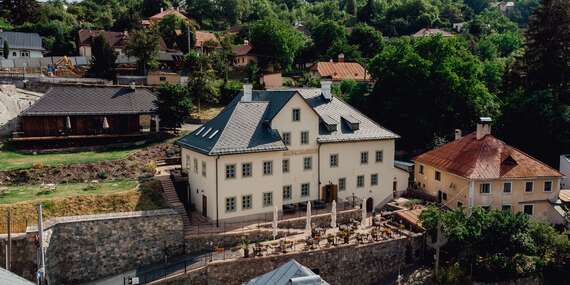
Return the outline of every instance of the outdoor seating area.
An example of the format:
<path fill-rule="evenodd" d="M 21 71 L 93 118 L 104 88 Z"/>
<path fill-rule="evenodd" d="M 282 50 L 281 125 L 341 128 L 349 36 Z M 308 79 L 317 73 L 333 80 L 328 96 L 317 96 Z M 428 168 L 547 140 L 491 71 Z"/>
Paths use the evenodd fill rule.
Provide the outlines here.
<path fill-rule="evenodd" d="M 307 201 L 302 202 L 289 204 L 284 204 L 282 207 L 283 214 L 292 214 L 297 212 L 298 211 L 306 211 L 307 207 Z M 322 210 L 327 208 L 328 203 L 322 200 L 313 200 L 315 201 L 311 201 L 312 208 L 316 210 Z"/>

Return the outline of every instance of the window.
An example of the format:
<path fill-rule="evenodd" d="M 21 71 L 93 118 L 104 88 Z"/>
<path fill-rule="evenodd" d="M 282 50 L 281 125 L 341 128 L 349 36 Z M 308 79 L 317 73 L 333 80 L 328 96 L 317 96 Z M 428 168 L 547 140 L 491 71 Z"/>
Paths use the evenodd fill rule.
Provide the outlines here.
<path fill-rule="evenodd" d="M 282 135 L 282 140 L 285 146 L 286 145 L 290 145 L 291 141 L 291 133 L 289 132 L 284 132 Z"/>
<path fill-rule="evenodd" d="M 424 167 L 425 166 L 421 165 L 419 167 L 419 173 L 423 175 L 424 173 Z"/>
<path fill-rule="evenodd" d="M 242 177 L 251 177 L 252 175 L 252 163 L 243 163 L 242 166 Z"/>
<path fill-rule="evenodd" d="M 376 163 L 377 162 L 383 162 L 383 152 L 381 149 L 380 151 L 376 151 L 375 156 Z"/>
<path fill-rule="evenodd" d="M 234 197 L 228 197 L 230 198 L 226 198 L 226 202 L 225 206 L 226 208 L 226 212 L 235 212 L 236 210 L 236 198 Z"/>
<path fill-rule="evenodd" d="M 310 194 L 310 184 L 308 183 L 304 183 L 302 184 L 301 185 L 301 197 L 308 197 Z"/>
<path fill-rule="evenodd" d="M 445 201 L 447 201 L 448 196 L 447 193 L 443 192 L 442 193 L 442 199 Z"/>
<path fill-rule="evenodd" d="M 198 160 L 196 159 L 194 159 L 194 171 L 197 175 L 198 171 L 198 167 L 199 168 L 198 164 Z"/>
<path fill-rule="evenodd" d="M 441 172 L 437 171 L 435 171 L 435 180 L 437 181 L 441 181 Z"/>
<path fill-rule="evenodd" d="M 330 157 L 330 166 L 331 168 L 336 167 L 338 167 L 338 154 L 331 154 Z"/>
<path fill-rule="evenodd" d="M 188 172 L 191 167 L 191 157 L 188 155 L 184 156 L 186 157 L 185 163 L 185 167 L 187 170 Z"/>
<path fill-rule="evenodd" d="M 533 182 L 531 181 L 527 182 L 525 184 L 525 192 L 532 192 L 533 190 Z"/>
<path fill-rule="evenodd" d="M 365 152 L 361 152 L 360 157 L 360 163 L 363 164 L 367 164 L 368 162 L 368 153 L 366 150 Z"/>
<path fill-rule="evenodd" d="M 293 109 L 292 112 L 292 121 L 300 121 L 300 109 Z"/>
<path fill-rule="evenodd" d="M 532 204 L 526 204 L 528 205 L 523 205 L 523 212 L 528 215 L 532 216 L 534 211 L 534 205 Z"/>
<path fill-rule="evenodd" d="M 265 192 L 267 193 L 263 193 L 263 207 L 273 206 L 273 197 L 272 192 Z"/>
<path fill-rule="evenodd" d="M 490 183 L 481 183 L 480 186 L 480 193 L 487 194 L 491 193 L 491 187 Z"/>
<path fill-rule="evenodd" d="M 357 176 L 357 185 L 355 186 L 359 187 L 357 188 L 364 187 L 364 175 L 361 175 Z"/>
<path fill-rule="evenodd" d="M 339 192 L 340 191 L 345 191 L 346 189 L 346 178 L 339 178 L 338 183 Z"/>
<path fill-rule="evenodd" d="M 284 186 L 283 187 L 283 200 L 291 200 L 292 198 L 292 186 L 290 185 L 286 185 Z"/>
<path fill-rule="evenodd" d="M 228 164 L 230 165 L 226 165 L 226 170 L 225 176 L 226 174 L 226 179 L 232 179 L 236 177 L 236 165 L 234 164 Z"/>
<path fill-rule="evenodd" d="M 301 144 L 308 144 L 309 142 L 309 132 L 307 131 L 302 131 L 301 134 Z"/>
<path fill-rule="evenodd" d="M 304 170 L 311 170 L 312 168 L 312 157 L 304 157 L 303 162 L 303 166 Z"/>
<path fill-rule="evenodd" d="M 507 182 L 503 183 L 503 192 L 506 193 L 511 193 L 512 191 L 512 183 L 510 182 Z"/>
<path fill-rule="evenodd" d="M 544 192 L 551 192 L 552 190 L 552 181 L 545 181 L 544 184 Z"/>
<path fill-rule="evenodd" d="M 17 52 L 13 52 L 13 56 L 16 57 L 17 56 Z"/>
<path fill-rule="evenodd" d="M 166 77 L 162 76 L 160 76 L 159 79 L 161 81 L 166 81 Z"/>
<path fill-rule="evenodd" d="M 246 195 L 242 196 L 242 210 L 251 209 L 252 207 L 252 195 Z"/>
<path fill-rule="evenodd" d="M 263 175 L 272 175 L 273 171 L 273 162 L 271 161 L 264 161 L 263 164 Z"/>
<path fill-rule="evenodd" d="M 507 212 L 511 212 L 512 210 L 512 206 L 510 205 L 502 205 L 501 210 Z"/>
<path fill-rule="evenodd" d="M 371 186 L 375 186 L 378 185 L 378 174 L 372 174 L 371 177 Z"/>
<path fill-rule="evenodd" d="M 204 161 L 202 161 L 202 176 L 206 177 L 207 176 L 206 173 L 207 175 L 206 170 L 206 162 Z"/>
<path fill-rule="evenodd" d="M 393 191 L 396 192 L 398 188 L 398 183 L 395 179 L 395 181 L 393 181 Z"/>
<path fill-rule="evenodd" d="M 283 159 L 282 162 L 282 172 L 285 173 L 289 173 L 290 169 L 290 163 L 289 159 Z"/>

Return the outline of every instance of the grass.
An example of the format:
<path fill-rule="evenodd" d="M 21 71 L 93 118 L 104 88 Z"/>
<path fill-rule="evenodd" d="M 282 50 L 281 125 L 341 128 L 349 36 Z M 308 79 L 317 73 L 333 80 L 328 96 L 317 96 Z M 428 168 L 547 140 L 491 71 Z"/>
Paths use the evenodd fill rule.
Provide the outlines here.
<path fill-rule="evenodd" d="M 13 224 L 12 231 L 17 232 L 24 232 L 27 226 L 37 222 L 37 206 L 41 201 L 45 220 L 54 217 L 84 215 L 119 212 L 150 210 L 167 208 L 167 204 L 163 198 L 160 189 L 160 182 L 155 180 L 140 184 L 134 180 L 117 180 L 119 181 L 101 182 L 97 184 L 79 183 L 58 185 L 55 191 L 51 192 L 36 186 L 21 186 L 7 187 L 2 191 L 3 195 L 0 199 L 0 216 L 5 217 L 8 208 L 12 210 Z M 6 229 L 4 219 L 0 219 L 0 234 L 5 233 Z"/>
<path fill-rule="evenodd" d="M 0 148 L 0 170 L 9 170 L 30 168 L 35 165 L 51 166 L 98 162 L 112 160 L 117 160 L 125 158 L 136 150 L 134 149 L 123 149 L 103 151 L 90 151 L 71 153 L 35 154 L 37 155 L 19 152 L 7 147 Z"/>
<path fill-rule="evenodd" d="M 40 185 L 9 186 L 1 189 L 0 192 L 0 204 L 11 204 L 26 201 L 39 201 L 54 198 L 58 198 L 74 196 L 89 195 L 96 195 L 114 192 L 133 190 L 137 188 L 139 182 L 132 180 L 119 180 L 115 181 L 108 181 L 96 183 L 81 183 L 57 184 L 54 191 Z"/>

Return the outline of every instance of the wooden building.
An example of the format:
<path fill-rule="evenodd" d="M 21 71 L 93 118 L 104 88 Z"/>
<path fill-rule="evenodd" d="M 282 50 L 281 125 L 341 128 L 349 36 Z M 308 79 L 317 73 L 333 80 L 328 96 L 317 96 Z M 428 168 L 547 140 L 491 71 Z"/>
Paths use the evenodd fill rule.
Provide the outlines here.
<path fill-rule="evenodd" d="M 21 114 L 18 131 L 14 133 L 13 140 L 19 141 L 65 139 L 99 137 L 114 137 L 143 136 L 158 131 L 159 123 L 155 102 L 157 96 L 148 89 L 138 88 L 109 86 L 99 87 L 62 86 L 52 88 L 39 100 Z"/>

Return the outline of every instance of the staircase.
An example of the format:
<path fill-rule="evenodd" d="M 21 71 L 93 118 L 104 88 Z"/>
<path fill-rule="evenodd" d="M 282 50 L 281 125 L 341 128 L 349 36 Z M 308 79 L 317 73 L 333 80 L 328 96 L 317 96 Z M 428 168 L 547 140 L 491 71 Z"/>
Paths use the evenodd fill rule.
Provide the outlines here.
<path fill-rule="evenodd" d="M 184 205 L 180 201 L 175 189 L 175 187 L 169 175 L 166 175 L 157 177 L 161 184 L 163 192 L 162 194 L 168 205 L 177 212 L 180 216 L 183 222 L 183 227 L 185 235 L 191 231 L 191 224 L 187 214 Z"/>

